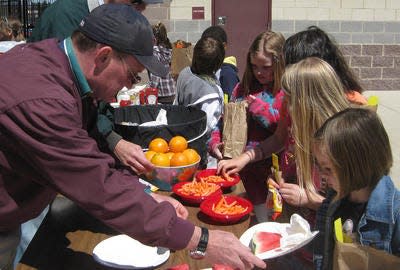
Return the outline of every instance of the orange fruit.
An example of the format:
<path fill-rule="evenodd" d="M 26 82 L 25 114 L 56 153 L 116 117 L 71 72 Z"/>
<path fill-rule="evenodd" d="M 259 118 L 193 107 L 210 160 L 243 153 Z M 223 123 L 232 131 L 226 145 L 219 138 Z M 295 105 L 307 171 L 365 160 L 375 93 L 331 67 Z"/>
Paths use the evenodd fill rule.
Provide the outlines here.
<path fill-rule="evenodd" d="M 170 161 L 169 156 L 163 153 L 157 153 L 152 157 L 151 162 L 152 163 L 157 166 L 165 167 L 169 167 L 170 165 Z"/>
<path fill-rule="evenodd" d="M 198 162 L 200 160 L 200 156 L 197 152 L 196 150 L 189 148 L 185 150 L 184 149 L 183 154 L 187 157 L 188 163 L 188 164 L 192 164 Z"/>
<path fill-rule="evenodd" d="M 169 157 L 170 161 L 171 159 L 174 154 L 173 152 L 168 152 L 165 154 Z"/>
<path fill-rule="evenodd" d="M 186 156 L 182 153 L 175 153 L 172 157 L 170 161 L 170 166 L 173 167 L 180 166 L 184 166 L 189 164 Z"/>
<path fill-rule="evenodd" d="M 148 150 L 150 151 L 145 152 L 145 156 L 147 160 L 151 161 L 152 157 L 157 153 L 154 151 Z"/>
<path fill-rule="evenodd" d="M 168 144 L 164 139 L 160 138 L 156 138 L 152 140 L 149 145 L 149 150 L 159 153 L 164 153 L 168 151 Z"/>
<path fill-rule="evenodd" d="M 170 151 L 175 153 L 182 152 L 186 149 L 187 149 L 188 143 L 186 139 L 184 137 L 180 136 L 174 136 L 169 142 L 169 147 Z"/>

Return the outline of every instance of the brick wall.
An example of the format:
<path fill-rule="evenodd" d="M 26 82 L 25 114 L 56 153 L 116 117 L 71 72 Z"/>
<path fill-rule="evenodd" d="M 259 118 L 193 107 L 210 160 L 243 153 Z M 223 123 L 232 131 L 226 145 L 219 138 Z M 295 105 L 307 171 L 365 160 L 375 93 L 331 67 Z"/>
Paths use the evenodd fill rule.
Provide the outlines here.
<path fill-rule="evenodd" d="M 331 35 L 339 45 L 346 59 L 355 72 L 359 77 L 362 84 L 365 90 L 400 90 L 400 22 L 394 21 L 390 22 L 348 21 L 322 21 L 300 20 L 272 20 L 272 30 L 281 32 L 287 37 L 306 28 L 311 25 L 317 25 Z"/>
<path fill-rule="evenodd" d="M 359 44 L 350 44 L 346 45 L 340 45 L 341 50 L 354 70 L 358 75 L 365 90 L 400 90 L 400 45 L 398 44 L 389 45 L 379 44 L 372 45 L 367 44 L 363 45 Z"/>
<path fill-rule="evenodd" d="M 296 20 L 325 20 L 372 21 L 400 21 L 400 0 L 273 0 L 272 5 L 272 9 L 273 19 L 277 19 L 282 20 L 290 18 Z"/>
<path fill-rule="evenodd" d="M 161 21 L 166 27 L 168 32 L 168 36 L 171 42 L 173 42 L 179 39 L 195 43 L 200 38 L 203 31 L 211 25 L 210 12 L 211 5 L 210 0 L 204 1 L 198 1 L 200 3 L 191 3 L 196 1 L 190 1 L 182 0 L 178 1 L 164 0 L 164 4 L 148 5 L 144 13 L 143 13 L 152 25 Z M 198 6 L 205 6 L 205 20 L 191 20 L 191 8 L 193 5 Z"/>
<path fill-rule="evenodd" d="M 307 0 L 273 0 L 273 15 L 272 30 L 281 32 L 287 37 L 312 25 L 317 25 L 330 34 L 340 46 L 350 65 L 358 75 L 365 90 L 400 90 L 400 0 L 375 1 L 371 0 Z M 197 1 L 191 0 L 164 0 L 164 4 L 149 5 L 144 14 L 152 24 L 162 21 L 166 26 L 171 43 L 179 39 L 194 43 L 200 38 L 201 34 L 211 23 L 210 13 L 211 5 L 211 0 L 201 0 Z M 191 20 L 191 6 L 205 6 L 205 20 Z"/>

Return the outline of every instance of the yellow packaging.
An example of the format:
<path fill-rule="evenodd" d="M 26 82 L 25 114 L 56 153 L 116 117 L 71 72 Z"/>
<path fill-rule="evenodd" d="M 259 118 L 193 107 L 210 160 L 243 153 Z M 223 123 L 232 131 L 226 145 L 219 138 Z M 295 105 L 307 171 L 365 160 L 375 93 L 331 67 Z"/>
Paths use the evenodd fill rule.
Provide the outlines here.
<path fill-rule="evenodd" d="M 274 221 L 275 220 L 281 215 L 282 211 L 282 199 L 281 195 L 277 189 L 273 186 L 270 183 L 268 186 L 269 192 L 267 198 L 267 203 L 266 201 L 267 207 L 270 211 L 271 209 L 271 217 Z"/>

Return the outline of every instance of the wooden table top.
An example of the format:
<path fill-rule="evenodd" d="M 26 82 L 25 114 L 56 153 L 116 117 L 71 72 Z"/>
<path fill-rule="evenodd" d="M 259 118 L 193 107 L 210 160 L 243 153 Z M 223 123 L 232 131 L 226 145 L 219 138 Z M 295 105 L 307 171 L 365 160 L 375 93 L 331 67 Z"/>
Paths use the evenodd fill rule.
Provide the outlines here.
<path fill-rule="evenodd" d="M 19 270 L 28 270 L 37 269 L 44 270 L 65 269 L 72 270 L 113 269 L 115 268 L 106 267 L 95 262 L 92 256 L 92 251 L 97 244 L 103 240 L 119 233 L 112 230 L 90 216 L 85 212 L 65 198 L 58 198 L 58 202 L 53 203 L 51 210 L 43 222 L 16 269 Z M 218 229 L 234 233 L 239 238 L 245 230 L 251 226 L 255 218 L 252 214 L 247 218 L 236 224 L 225 225 L 212 222 L 208 217 L 201 213 L 198 206 L 185 205 L 190 213 L 188 219 L 197 225 L 204 226 L 210 229 Z M 212 267 L 204 260 L 194 260 L 189 257 L 187 250 L 172 252 L 167 262 L 156 269 L 166 269 L 169 267 L 185 263 L 189 264 L 190 269 L 200 269 Z M 237 186 L 225 193 L 238 195 L 243 195 L 243 187 L 240 182 Z M 161 193 L 170 194 L 166 192 Z"/>

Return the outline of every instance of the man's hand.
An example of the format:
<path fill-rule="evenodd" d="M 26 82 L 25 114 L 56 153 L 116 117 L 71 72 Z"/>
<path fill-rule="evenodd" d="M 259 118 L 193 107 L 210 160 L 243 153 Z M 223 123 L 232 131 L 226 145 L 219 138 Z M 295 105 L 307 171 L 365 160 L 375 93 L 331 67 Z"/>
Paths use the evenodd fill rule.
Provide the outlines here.
<path fill-rule="evenodd" d="M 175 209 L 177 216 L 183 219 L 187 219 L 188 215 L 189 214 L 187 209 L 178 201 L 171 197 L 158 194 L 154 193 L 151 193 L 151 196 L 158 202 L 162 202 L 164 201 L 170 203 Z"/>
<path fill-rule="evenodd" d="M 235 269 L 252 269 L 256 266 L 263 269 L 266 268 L 266 264 L 252 253 L 249 247 L 244 246 L 233 234 L 224 231 L 214 230 L 209 230 L 209 240 L 206 251 L 206 255 L 205 259 L 213 264 L 222 264 L 227 265 Z"/>
<path fill-rule="evenodd" d="M 122 139 L 116 144 L 114 149 L 114 153 L 123 164 L 130 167 L 139 175 L 152 170 L 154 167 L 152 163 L 146 159 L 142 149 L 139 145 L 134 144 Z"/>

